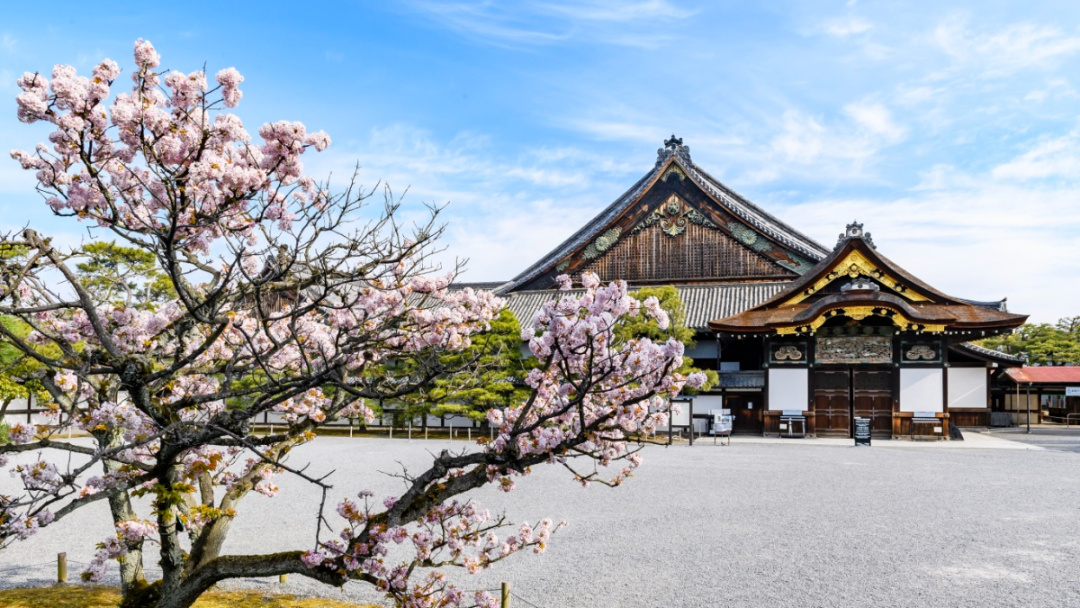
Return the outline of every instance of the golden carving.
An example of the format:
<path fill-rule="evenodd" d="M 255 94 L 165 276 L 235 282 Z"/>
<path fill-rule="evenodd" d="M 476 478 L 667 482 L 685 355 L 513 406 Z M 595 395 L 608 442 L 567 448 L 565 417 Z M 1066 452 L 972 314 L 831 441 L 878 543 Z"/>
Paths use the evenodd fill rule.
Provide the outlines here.
<path fill-rule="evenodd" d="M 685 203 L 677 195 L 672 194 L 662 205 L 631 230 L 632 235 L 648 227 L 659 224 L 660 228 L 665 234 L 674 237 L 684 233 L 689 223 L 693 223 L 709 228 L 718 228 L 702 214 Z"/>
<path fill-rule="evenodd" d="M 845 316 L 858 321 L 873 316 L 889 319 L 893 325 L 904 331 L 910 331 L 932 333 L 940 333 L 945 331 L 945 324 L 934 324 L 926 325 L 915 322 L 905 317 L 902 313 L 885 306 L 852 306 L 827 310 L 808 324 L 789 327 L 781 327 L 776 330 L 778 335 L 804 335 L 813 333 L 831 318 L 838 316 Z"/>
<path fill-rule="evenodd" d="M 820 279 L 811 286 L 787 300 L 784 304 L 795 304 L 818 292 L 833 281 L 846 277 L 855 278 L 862 276 L 870 277 L 877 280 L 895 292 L 912 301 L 929 301 L 929 299 L 909 289 L 897 280 L 880 269 L 868 259 L 860 251 L 853 251 L 842 260 L 837 261 L 831 272 Z"/>

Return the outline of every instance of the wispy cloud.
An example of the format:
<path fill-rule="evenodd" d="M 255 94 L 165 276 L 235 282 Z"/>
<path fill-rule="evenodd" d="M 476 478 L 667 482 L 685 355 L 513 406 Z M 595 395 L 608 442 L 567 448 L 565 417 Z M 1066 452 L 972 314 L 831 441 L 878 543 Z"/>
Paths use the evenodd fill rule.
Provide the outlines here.
<path fill-rule="evenodd" d="M 873 24 L 869 21 L 863 18 L 852 15 L 838 18 L 825 21 L 820 28 L 822 32 L 829 35 L 842 38 L 854 35 L 865 33 L 873 29 Z"/>
<path fill-rule="evenodd" d="M 2 49 L 8 53 L 15 51 L 18 40 L 10 34 L 5 32 L 0 37 L 0 49 Z"/>
<path fill-rule="evenodd" d="M 648 48 L 659 46 L 670 40 L 670 36 L 655 29 L 655 25 L 691 17 L 695 11 L 681 8 L 665 0 L 647 0 L 635 2 L 620 2 L 613 0 L 588 0 L 579 2 L 549 1 L 527 1 L 504 4 L 481 1 L 447 3 L 422 1 L 411 4 L 442 26 L 475 41 L 501 46 L 539 46 L 557 44 L 572 40 Z"/>
<path fill-rule="evenodd" d="M 983 76 L 994 77 L 1006 76 L 1021 69 L 1050 66 L 1080 51 L 1080 36 L 1069 35 L 1052 25 L 1029 23 L 1016 23 L 997 30 L 972 28 L 968 16 L 953 16 L 941 22 L 932 32 L 931 37 L 938 47 L 953 59 L 959 67 L 980 70 Z"/>
<path fill-rule="evenodd" d="M 1000 179 L 1023 181 L 1050 178 L 1064 179 L 1076 183 L 1080 183 L 1080 141 L 1077 133 L 1074 132 L 1062 137 L 1046 138 L 1039 141 L 1023 154 L 1003 164 L 994 167 L 992 174 L 995 178 Z"/>

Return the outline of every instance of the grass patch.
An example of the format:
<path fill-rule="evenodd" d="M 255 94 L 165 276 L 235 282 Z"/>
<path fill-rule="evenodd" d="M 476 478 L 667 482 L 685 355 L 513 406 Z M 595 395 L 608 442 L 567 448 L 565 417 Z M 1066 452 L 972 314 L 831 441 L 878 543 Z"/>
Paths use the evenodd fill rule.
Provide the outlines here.
<path fill-rule="evenodd" d="M 121 598 L 119 589 L 111 587 L 78 585 L 0 590 L 0 608 L 117 608 Z M 381 608 L 376 606 L 356 604 L 321 598 L 298 598 L 292 595 L 275 594 L 247 590 L 243 591 L 212 591 L 203 595 L 195 604 L 195 608 Z"/>

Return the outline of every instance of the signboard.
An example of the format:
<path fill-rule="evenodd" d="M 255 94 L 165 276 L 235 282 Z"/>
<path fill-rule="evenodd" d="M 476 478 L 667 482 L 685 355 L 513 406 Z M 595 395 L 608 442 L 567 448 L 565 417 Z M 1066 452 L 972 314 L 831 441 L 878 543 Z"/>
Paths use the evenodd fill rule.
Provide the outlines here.
<path fill-rule="evenodd" d="M 733 426 L 733 416 L 729 415 L 721 415 L 719 416 L 714 416 L 713 428 L 712 430 L 714 435 L 724 436 L 728 436 L 731 434 Z"/>
<path fill-rule="evenodd" d="M 800 416 L 802 415 L 802 411 L 800 410 L 782 410 L 782 415 L 785 416 Z"/>
<path fill-rule="evenodd" d="M 862 445 L 869 446 L 871 445 L 871 418 L 857 417 L 854 420 L 854 433 L 855 445 L 858 446 Z"/>
<path fill-rule="evenodd" d="M 1065 387 L 1065 395 L 1068 397 L 1080 397 L 1080 386 L 1076 387 Z"/>

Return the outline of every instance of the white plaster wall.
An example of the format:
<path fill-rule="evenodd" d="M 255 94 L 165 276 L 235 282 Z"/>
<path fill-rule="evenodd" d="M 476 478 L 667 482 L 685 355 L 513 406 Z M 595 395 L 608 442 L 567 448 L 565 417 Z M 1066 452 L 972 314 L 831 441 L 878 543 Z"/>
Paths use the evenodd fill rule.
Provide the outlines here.
<path fill-rule="evenodd" d="M 708 414 L 712 410 L 719 410 L 723 408 L 723 397 L 720 395 L 693 395 L 694 403 L 694 414 Z"/>
<path fill-rule="evenodd" d="M 985 368 L 953 368 L 948 368 L 948 404 L 950 408 L 987 408 L 987 377 L 988 373 Z"/>
<path fill-rule="evenodd" d="M 900 411 L 907 412 L 943 412 L 943 368 L 900 368 Z"/>
<path fill-rule="evenodd" d="M 770 368 L 768 372 L 768 406 L 770 411 L 781 410 L 796 410 L 803 411 L 808 408 L 808 369 L 782 369 Z"/>

